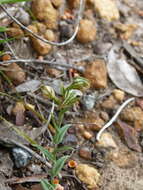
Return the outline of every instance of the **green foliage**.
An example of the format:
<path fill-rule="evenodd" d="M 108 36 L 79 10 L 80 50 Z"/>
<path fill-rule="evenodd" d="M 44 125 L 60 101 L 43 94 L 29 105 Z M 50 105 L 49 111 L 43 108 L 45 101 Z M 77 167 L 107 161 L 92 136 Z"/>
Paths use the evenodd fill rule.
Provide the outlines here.
<path fill-rule="evenodd" d="M 65 163 L 69 156 L 64 156 L 62 157 L 56 161 L 52 169 L 51 173 L 51 177 L 52 179 L 59 174 Z"/>
<path fill-rule="evenodd" d="M 62 142 L 65 135 L 67 131 L 71 125 L 66 125 L 64 126 L 60 128 L 59 128 L 57 132 L 53 138 L 53 142 L 56 144 L 60 144 Z"/>
<path fill-rule="evenodd" d="M 79 100 L 82 93 L 82 92 L 78 90 L 81 90 L 89 87 L 89 83 L 88 80 L 82 77 L 78 77 L 74 79 L 73 82 L 66 87 L 62 86 L 61 89 L 61 96 L 59 97 L 57 97 L 53 89 L 54 88 L 52 88 L 48 86 L 42 86 L 41 89 L 43 94 L 51 100 L 53 100 L 56 105 L 57 103 L 58 117 L 54 117 L 54 113 L 52 116 L 51 124 L 52 124 L 56 131 L 56 133 L 53 137 L 52 141 L 54 148 L 53 152 L 49 154 L 50 153 L 40 147 L 40 149 L 48 159 L 52 161 L 54 160 L 54 164 L 51 171 L 51 177 L 52 179 L 57 176 L 58 176 L 65 163 L 68 158 L 68 156 L 64 156 L 60 158 L 57 161 L 57 157 L 59 152 L 69 150 L 73 148 L 65 146 L 61 147 L 58 147 L 58 145 L 62 142 L 65 135 L 70 126 L 71 125 L 66 125 L 62 126 L 64 115 L 69 109 L 75 103 Z M 45 184 L 41 186 L 43 186 L 44 190 L 48 190 L 53 188 L 51 183 L 48 182 L 47 184 L 45 181 Z"/>
<path fill-rule="evenodd" d="M 50 190 L 54 190 L 56 186 L 53 184 L 51 184 L 47 181 L 49 180 L 43 179 L 45 180 L 41 180 L 41 184 L 43 188 L 43 189 Z"/>
<path fill-rule="evenodd" d="M 39 145 L 33 140 L 25 134 L 15 129 L 19 135 L 23 136 L 27 141 L 31 143 L 31 145 L 35 147 L 42 152 L 47 159 L 48 161 L 52 163 L 52 167 L 50 173 L 51 181 L 43 180 L 42 179 L 41 184 L 44 190 L 54 190 L 56 186 L 52 183 L 53 178 L 59 176 L 62 169 L 65 163 L 69 156 L 63 156 L 59 159 L 59 153 L 63 152 L 61 151 L 73 150 L 71 147 L 67 146 L 62 146 L 58 147 L 61 142 L 62 142 L 65 135 L 67 131 L 71 125 L 67 124 L 66 125 L 62 125 L 63 123 L 64 115 L 69 109 L 72 105 L 78 101 L 82 93 L 80 90 L 89 87 L 89 82 L 85 79 L 81 77 L 80 77 L 73 79 L 73 82 L 66 87 L 62 86 L 61 91 L 61 96 L 56 96 L 56 93 L 55 93 L 53 88 L 49 86 L 42 86 L 41 89 L 42 93 L 51 100 L 57 105 L 57 112 L 52 114 L 51 117 L 50 125 L 52 125 L 55 129 L 55 133 L 52 137 L 51 148 L 52 151 L 49 151 L 43 147 Z M 26 108 L 30 109 L 32 108 L 28 107 Z M 38 114 L 34 112 L 36 115 Z M 43 121 L 47 122 L 44 120 L 43 120 Z"/>
<path fill-rule="evenodd" d="M 61 147 L 55 148 L 53 152 L 53 154 L 55 154 L 59 152 L 63 152 L 69 150 L 73 150 L 73 148 L 69 146 L 63 146 Z"/>
<path fill-rule="evenodd" d="M 4 32 L 8 30 L 7 29 L 6 27 L 0 27 L 0 32 Z"/>
<path fill-rule="evenodd" d="M 77 89 L 81 90 L 85 88 L 89 88 L 90 85 L 88 80 L 85 78 L 81 77 L 78 77 L 74 78 L 73 82 L 65 89 L 68 90 L 73 89 Z"/>
<path fill-rule="evenodd" d="M 2 44 L 12 40 L 16 38 L 8 38 L 6 39 L 0 40 L 0 44 Z"/>
<path fill-rule="evenodd" d="M 46 149 L 41 146 L 36 144 L 37 145 L 33 145 L 38 149 L 45 155 L 48 160 L 54 162 L 56 159 L 54 155 Z"/>

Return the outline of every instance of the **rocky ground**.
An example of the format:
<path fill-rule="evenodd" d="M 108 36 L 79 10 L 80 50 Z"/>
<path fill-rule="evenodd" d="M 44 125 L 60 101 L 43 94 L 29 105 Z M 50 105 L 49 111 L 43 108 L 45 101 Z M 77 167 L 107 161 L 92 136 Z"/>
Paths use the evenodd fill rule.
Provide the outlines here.
<path fill-rule="evenodd" d="M 10 126 L 13 125 L 18 129 L 22 130 L 44 147 L 50 148 L 49 132 L 40 133 L 44 123 L 44 118 L 48 119 L 50 112 L 52 102 L 43 95 L 39 89 L 42 84 L 50 86 L 54 89 L 56 94 L 60 97 L 59 86 L 62 84 L 66 85 L 72 81 L 74 77 L 80 76 L 84 77 L 90 81 L 90 87 L 84 91 L 80 101 L 74 105 L 72 109 L 65 114 L 64 123 L 72 123 L 62 143 L 64 145 L 70 145 L 75 151 L 67 151 L 63 154 L 71 156 L 62 171 L 62 177 L 59 182 L 61 185 L 57 190 L 83 189 L 96 190 L 143 190 L 143 155 L 142 151 L 143 143 L 143 87 L 142 83 L 143 65 L 142 55 L 143 51 L 143 0 L 86 0 L 83 13 L 78 11 L 82 8 L 79 0 L 32 0 L 31 2 L 10 4 L 4 5 L 5 9 L 1 7 L 0 12 L 0 26 L 8 27 L 6 31 L 0 33 L 0 39 L 12 38 L 11 40 L 0 44 L 0 116 L 1 120 L 0 127 L 0 190 L 41 190 L 42 188 L 39 183 L 40 180 L 48 177 L 47 170 L 47 166 L 23 148 L 25 145 L 28 149 L 36 151 L 28 142 L 12 130 Z M 46 43 L 34 36 L 26 29 L 23 26 L 27 27 L 35 34 L 53 43 Z M 109 127 L 102 133 L 99 139 L 97 139 L 97 133 L 110 121 Z M 79 28 L 75 38 L 71 38 L 77 27 L 80 20 Z M 70 39 L 70 43 L 64 44 L 57 44 L 56 42 L 64 42 Z M 14 22 L 13 17 L 17 19 L 22 25 Z M 53 128 L 49 125 L 49 130 L 54 133 Z M 11 13 L 11 19 L 5 12 Z M 117 110 L 119 112 L 116 117 Z M 112 122 L 113 115 L 115 117 Z M 81 21 L 79 17 L 82 16 Z M 123 106 L 124 101 L 126 105 Z"/>

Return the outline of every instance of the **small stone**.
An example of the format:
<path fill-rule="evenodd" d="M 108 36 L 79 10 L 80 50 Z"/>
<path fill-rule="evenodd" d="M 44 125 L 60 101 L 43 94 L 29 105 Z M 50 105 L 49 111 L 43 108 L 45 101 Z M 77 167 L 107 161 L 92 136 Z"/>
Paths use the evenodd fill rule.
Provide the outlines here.
<path fill-rule="evenodd" d="M 102 41 L 98 41 L 98 42 L 93 43 L 93 51 L 95 54 L 104 55 L 105 55 L 112 46 L 112 44 L 110 43 L 106 43 L 108 42 L 104 43 Z"/>
<path fill-rule="evenodd" d="M 82 132 L 82 136 L 86 139 L 89 140 L 93 137 L 93 133 L 90 131 L 86 131 L 86 130 Z"/>
<path fill-rule="evenodd" d="M 107 133 L 103 133 L 100 138 L 98 142 L 95 143 L 95 146 L 102 148 L 112 148 L 116 149 L 117 147 L 117 146 L 114 140 L 113 139 L 112 135 L 110 133 L 106 132 Z"/>
<path fill-rule="evenodd" d="M 71 144 L 74 145 L 72 144 L 76 145 L 77 143 L 77 137 L 76 136 L 72 134 L 69 134 L 64 138 L 63 143 L 64 144 Z"/>
<path fill-rule="evenodd" d="M 79 151 L 79 156 L 84 159 L 89 160 L 91 160 L 92 157 L 91 152 L 89 148 L 90 147 L 81 147 Z"/>
<path fill-rule="evenodd" d="M 114 151 L 109 153 L 108 158 L 109 159 L 113 161 L 118 167 L 123 168 L 132 168 L 136 166 L 137 162 L 137 156 L 133 153 L 129 151 L 125 150 L 121 150 L 123 151 Z"/>
<path fill-rule="evenodd" d="M 52 50 L 52 46 L 49 44 L 47 44 L 40 40 L 34 37 L 31 37 L 32 45 L 32 47 L 36 50 L 39 55 L 46 55 Z"/>
<path fill-rule="evenodd" d="M 75 170 L 77 176 L 82 182 L 86 184 L 89 189 L 96 188 L 97 188 L 97 184 L 99 183 L 100 175 L 96 169 L 86 164 L 79 164 L 78 166 L 77 164 L 76 170 L 76 172 Z"/>
<path fill-rule="evenodd" d="M 106 123 L 109 119 L 109 116 L 107 112 L 102 111 L 100 112 L 100 116 Z"/>
<path fill-rule="evenodd" d="M 97 12 L 98 12 L 101 18 L 105 19 L 110 22 L 114 20 L 118 20 L 120 16 L 119 13 L 119 11 L 115 3 L 115 1 L 111 0 L 94 0 L 95 10 Z"/>
<path fill-rule="evenodd" d="M 33 27 L 34 25 L 37 29 L 37 33 L 41 35 L 45 34 L 46 30 L 46 28 L 45 24 L 44 24 L 41 22 L 35 22 L 34 24 L 33 22 Z"/>
<path fill-rule="evenodd" d="M 28 165 L 32 158 L 31 154 L 23 149 L 19 148 L 13 148 L 12 151 L 12 156 L 13 156 L 16 167 L 19 168 L 24 167 Z"/>
<path fill-rule="evenodd" d="M 71 26 L 65 22 L 63 21 L 59 23 L 61 24 L 59 25 L 60 29 L 60 38 L 61 40 L 70 38 L 71 37 L 73 32 Z"/>
<path fill-rule="evenodd" d="M 6 75 L 11 79 L 13 83 L 17 85 L 20 84 L 25 81 L 26 77 L 26 75 L 24 71 L 20 66 L 15 63 L 11 63 L 11 64 L 7 66 L 7 69 L 11 71 L 5 71 Z"/>
<path fill-rule="evenodd" d="M 113 92 L 113 94 L 116 100 L 120 102 L 122 102 L 124 100 L 125 96 L 125 92 L 121 90 L 117 89 L 116 88 Z"/>
<path fill-rule="evenodd" d="M 33 171 L 34 176 L 36 174 L 41 174 L 42 172 L 41 166 L 39 165 L 33 164 L 29 166 L 28 168 L 32 173 Z"/>
<path fill-rule="evenodd" d="M 63 0 L 52 0 L 52 4 L 57 8 L 61 6 L 63 2 Z"/>
<path fill-rule="evenodd" d="M 45 34 L 44 35 L 45 38 L 50 41 L 55 41 L 55 35 L 53 31 L 51 30 L 46 30 Z"/>
<path fill-rule="evenodd" d="M 94 108 L 95 103 L 96 99 L 95 95 L 89 95 L 91 94 L 83 96 L 82 103 L 84 107 L 86 110 L 90 110 Z"/>
<path fill-rule="evenodd" d="M 132 122 L 136 120 L 139 121 L 141 121 L 143 124 L 143 111 L 140 107 L 136 106 L 128 108 L 126 108 L 122 111 L 121 116 L 121 117 L 123 120 Z"/>
<path fill-rule="evenodd" d="M 48 67 L 46 70 L 47 74 L 51 77 L 55 77 L 55 78 L 59 76 L 60 76 L 61 72 L 61 71 L 54 68 L 52 68 Z"/>
<path fill-rule="evenodd" d="M 110 97 L 108 98 L 101 103 L 102 108 L 110 110 L 113 110 L 115 107 L 117 103 L 117 102 L 113 95 L 110 95 L 112 96 L 108 96 Z"/>
<path fill-rule="evenodd" d="M 95 60 L 95 61 L 88 64 L 87 64 L 84 75 L 87 79 L 89 79 L 91 86 L 98 89 L 102 88 L 106 88 L 107 86 L 107 69 L 104 61 L 102 60 Z"/>
<path fill-rule="evenodd" d="M 57 10 L 53 7 L 52 2 L 49 0 L 33 0 L 32 3 L 32 11 L 34 15 L 39 21 L 43 21 L 49 30 L 50 29 L 55 29 L 57 28 L 58 14 Z"/>
<path fill-rule="evenodd" d="M 82 19 L 80 22 L 80 25 L 79 30 L 77 34 L 77 40 L 82 43 L 86 43 L 94 41 L 96 38 L 96 28 L 94 23 L 90 20 L 86 19 Z"/>
<path fill-rule="evenodd" d="M 94 112 L 87 111 L 87 113 L 86 111 L 84 117 L 81 121 L 81 122 L 86 123 L 85 128 L 90 131 L 90 130 L 93 131 L 99 131 L 105 123 L 101 117 L 100 119 L 100 116 Z M 89 124 L 92 123 L 92 125 Z"/>
<path fill-rule="evenodd" d="M 28 13 L 22 8 L 19 8 L 18 11 L 18 15 L 16 15 L 17 18 L 23 25 L 28 26 L 30 23 L 30 17 Z"/>

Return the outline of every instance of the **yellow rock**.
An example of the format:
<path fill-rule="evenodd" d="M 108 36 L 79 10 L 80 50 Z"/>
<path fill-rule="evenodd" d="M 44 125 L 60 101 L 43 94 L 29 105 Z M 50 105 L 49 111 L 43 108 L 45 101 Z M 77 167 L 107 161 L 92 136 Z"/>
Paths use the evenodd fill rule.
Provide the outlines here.
<path fill-rule="evenodd" d="M 36 50 L 39 55 L 45 55 L 49 53 L 52 49 L 52 46 L 48 44 L 47 44 L 40 40 L 34 37 L 31 37 L 32 45 L 32 47 Z"/>
<path fill-rule="evenodd" d="M 110 110 L 115 109 L 115 105 L 116 106 L 118 102 L 117 101 L 113 95 L 110 96 L 105 100 L 101 103 L 102 108 Z"/>
<path fill-rule="evenodd" d="M 53 31 L 48 29 L 48 31 L 47 29 L 44 35 L 45 38 L 50 41 L 55 41 L 55 35 Z"/>
<path fill-rule="evenodd" d="M 94 23 L 90 20 L 86 19 L 82 19 L 80 22 L 80 25 L 79 30 L 77 34 L 77 40 L 82 43 L 86 43 L 94 41 L 96 38 L 96 28 Z"/>
<path fill-rule="evenodd" d="M 58 14 L 57 10 L 54 8 L 50 0 L 33 0 L 32 3 L 32 11 L 37 19 L 44 22 L 47 27 L 47 28 L 52 29 L 53 29 L 57 28 Z"/>
<path fill-rule="evenodd" d="M 95 1 L 94 6 L 95 4 L 95 10 L 99 13 L 100 17 L 109 21 L 110 22 L 114 20 L 118 20 L 120 16 L 119 13 L 119 11 L 116 5 L 115 0 L 93 0 Z"/>
<path fill-rule="evenodd" d="M 105 63 L 103 60 L 96 60 L 92 62 L 87 65 L 86 68 L 84 75 L 90 82 L 90 83 L 92 87 L 100 89 L 101 88 L 106 88 L 107 86 L 107 71 Z"/>
<path fill-rule="evenodd" d="M 116 88 L 113 92 L 113 94 L 116 100 L 121 102 L 122 101 L 124 100 L 125 96 L 125 95 L 124 91 L 117 89 Z"/>
<path fill-rule="evenodd" d="M 84 183 L 86 184 L 89 189 L 96 188 L 100 178 L 100 175 L 96 169 L 86 164 L 79 164 L 78 166 L 77 164 L 76 170 L 76 174 L 79 179 Z"/>
<path fill-rule="evenodd" d="M 52 0 L 52 4 L 57 8 L 58 7 L 60 7 L 63 2 L 63 0 Z"/>

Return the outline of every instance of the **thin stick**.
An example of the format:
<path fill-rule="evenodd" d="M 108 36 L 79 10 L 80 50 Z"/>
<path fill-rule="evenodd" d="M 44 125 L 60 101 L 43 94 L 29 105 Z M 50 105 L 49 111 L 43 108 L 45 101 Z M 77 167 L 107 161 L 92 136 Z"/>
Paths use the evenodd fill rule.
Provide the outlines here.
<path fill-rule="evenodd" d="M 58 67 L 56 66 L 64 67 L 70 69 L 68 68 L 72 68 L 81 72 L 85 71 L 83 70 L 85 69 L 81 66 L 78 66 L 71 64 L 55 63 L 57 62 L 44 60 L 33 59 L 29 60 L 30 59 L 15 59 L 17 60 L 13 59 L 15 60 L 1 61 L 0 60 L 0 65 L 7 66 L 12 63 L 16 63 L 20 62 L 21 63 L 33 63 L 31 62 L 35 63 L 49 65 L 51 67 Z"/>
<path fill-rule="evenodd" d="M 113 123 L 117 118 L 121 112 L 130 102 L 135 100 L 135 98 L 131 98 L 127 100 L 118 108 L 118 109 L 114 116 L 112 117 L 110 121 L 105 124 L 97 134 L 96 139 L 98 141 L 99 141 L 101 136 L 105 129 L 106 129 L 113 124 Z"/>
<path fill-rule="evenodd" d="M 41 180 L 42 179 L 47 178 L 47 174 L 42 174 L 40 175 L 36 175 L 32 176 L 34 175 L 31 176 L 19 178 L 20 177 L 13 177 L 9 179 L 5 180 L 5 183 L 10 184 L 20 184 L 30 182 L 40 182 Z"/>
<path fill-rule="evenodd" d="M 80 5 L 78 14 L 76 24 L 75 30 L 73 34 L 70 39 L 66 40 L 68 41 L 57 43 L 59 42 L 52 42 L 45 39 L 34 33 L 29 29 L 26 27 L 13 16 L 12 16 L 2 4 L 0 4 L 0 6 L 9 17 L 15 22 L 23 29 L 27 31 L 33 35 L 33 36 L 42 41 L 51 45 L 59 46 L 63 46 L 68 44 L 73 41 L 77 34 L 79 28 L 79 24 L 82 16 L 82 13 L 84 9 L 84 0 L 80 0 Z"/>

